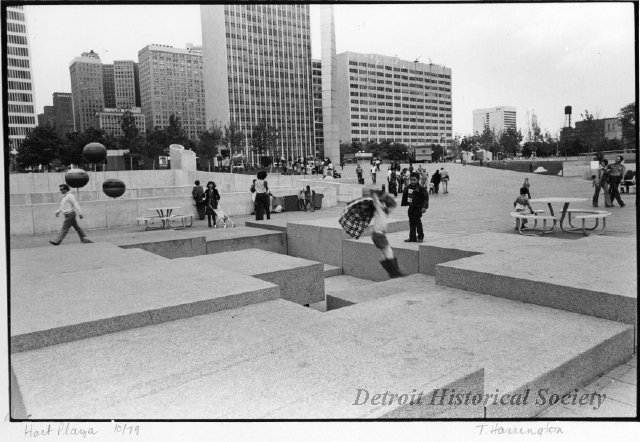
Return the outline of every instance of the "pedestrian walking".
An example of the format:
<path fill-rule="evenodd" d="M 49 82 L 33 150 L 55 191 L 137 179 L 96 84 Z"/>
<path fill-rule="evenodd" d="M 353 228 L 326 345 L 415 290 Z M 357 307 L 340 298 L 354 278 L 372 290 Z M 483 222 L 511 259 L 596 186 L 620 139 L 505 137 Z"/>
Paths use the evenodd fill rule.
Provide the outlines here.
<path fill-rule="evenodd" d="M 429 202 L 429 197 L 425 188 L 419 185 L 419 174 L 414 172 L 410 177 L 410 184 L 405 188 L 402 199 L 401 206 L 408 206 L 408 214 L 410 229 L 410 233 L 409 238 L 404 242 L 422 242 L 424 238 L 424 233 L 421 218 L 428 208 Z"/>
<path fill-rule="evenodd" d="M 58 218 L 61 212 L 64 216 L 64 218 L 61 230 L 56 239 L 48 242 L 54 245 L 59 245 L 66 236 L 72 226 L 76 230 L 82 243 L 92 243 L 92 241 L 88 239 L 81 227 L 77 224 L 76 216 L 82 219 L 83 217 L 80 207 L 75 197 L 70 191 L 70 187 L 66 184 L 59 185 L 59 190 L 63 196 L 59 207 L 55 214 Z"/>

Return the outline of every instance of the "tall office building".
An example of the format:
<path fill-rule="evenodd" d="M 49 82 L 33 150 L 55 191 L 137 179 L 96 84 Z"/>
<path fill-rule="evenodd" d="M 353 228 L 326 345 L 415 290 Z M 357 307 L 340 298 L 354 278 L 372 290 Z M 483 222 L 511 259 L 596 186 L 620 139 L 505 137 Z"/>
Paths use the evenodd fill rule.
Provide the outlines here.
<path fill-rule="evenodd" d="M 348 52 L 336 55 L 337 73 L 337 113 L 340 123 L 338 134 L 341 142 L 393 141 L 405 144 L 410 148 L 432 144 L 448 145 L 452 137 L 452 88 L 451 69 L 440 65 L 403 60 L 396 57 Z M 421 151 L 416 151 L 416 156 L 420 158 Z"/>
<path fill-rule="evenodd" d="M 485 127 L 489 127 L 497 134 L 499 134 L 506 129 L 510 127 L 516 129 L 516 107 L 501 106 L 499 107 L 473 110 L 473 133 L 483 134 Z"/>
<path fill-rule="evenodd" d="M 53 92 L 53 104 L 55 117 L 56 131 L 59 137 L 63 138 L 66 134 L 75 130 L 74 126 L 73 103 L 72 94 L 63 92 Z"/>
<path fill-rule="evenodd" d="M 136 72 L 137 67 L 135 62 L 127 60 L 120 61 L 116 60 L 114 63 L 114 72 L 115 108 L 123 109 L 136 107 L 137 96 L 140 90 L 136 90 Z"/>
<path fill-rule="evenodd" d="M 142 111 L 145 117 L 146 125 L 151 131 L 154 127 L 166 128 L 169 123 L 169 119 L 172 114 L 179 117 L 183 128 L 190 139 L 197 140 L 199 134 L 206 129 L 205 120 L 205 99 L 203 84 L 202 53 L 199 48 L 180 49 L 162 45 L 148 45 L 138 52 L 141 105 Z"/>
<path fill-rule="evenodd" d="M 105 108 L 114 108 L 116 105 L 115 87 L 114 68 L 114 64 L 102 64 L 103 76 L 103 81 L 104 103 Z"/>
<path fill-rule="evenodd" d="M 55 111 L 53 106 L 44 106 L 43 113 L 37 115 L 38 126 L 40 127 L 55 128 Z"/>
<path fill-rule="evenodd" d="M 247 4 L 243 5 L 202 5 L 201 10 L 207 124 L 216 121 L 226 125 L 233 120 L 246 135 L 244 154 L 251 156 L 251 134 L 254 126 L 262 120 L 279 130 L 277 145 L 262 155 L 284 156 L 289 159 L 315 154 L 310 25 L 309 5 L 299 4 Z"/>
<path fill-rule="evenodd" d="M 312 60 L 312 74 L 313 96 L 314 124 L 314 134 L 316 150 L 320 152 L 324 152 L 324 141 L 323 118 L 323 105 L 322 82 L 321 60 Z"/>
<path fill-rule="evenodd" d="M 35 99 L 27 29 L 25 15 L 22 6 L 7 6 L 6 20 L 7 84 L 8 142 L 5 143 L 5 149 L 18 150 L 28 132 L 37 126 L 35 106 Z"/>
<path fill-rule="evenodd" d="M 103 66 L 97 53 L 91 51 L 83 53 L 80 57 L 74 58 L 70 64 L 70 72 L 72 93 L 74 110 L 74 120 L 76 130 L 81 132 L 94 125 L 96 113 L 102 111 L 105 105 L 103 74 Z"/>

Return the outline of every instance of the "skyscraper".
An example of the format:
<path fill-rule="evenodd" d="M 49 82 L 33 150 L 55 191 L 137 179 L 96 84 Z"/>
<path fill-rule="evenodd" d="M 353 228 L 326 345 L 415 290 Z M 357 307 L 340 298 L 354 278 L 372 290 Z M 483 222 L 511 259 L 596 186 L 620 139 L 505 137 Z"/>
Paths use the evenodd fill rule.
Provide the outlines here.
<path fill-rule="evenodd" d="M 115 85 L 114 70 L 114 64 L 102 64 L 103 76 L 103 81 L 104 103 L 105 108 L 112 108 L 116 107 Z"/>
<path fill-rule="evenodd" d="M 405 144 L 411 148 L 433 144 L 447 145 L 452 138 L 452 88 L 451 69 L 440 65 L 403 60 L 389 56 L 346 52 L 336 55 L 337 65 L 337 113 L 340 123 L 338 134 L 342 142 L 393 141 Z"/>
<path fill-rule="evenodd" d="M 247 136 L 243 152 L 250 157 L 252 128 L 262 120 L 279 131 L 278 143 L 266 155 L 283 156 L 290 159 L 315 154 L 309 5 L 297 4 L 247 4 L 243 5 L 201 5 L 201 15 L 203 35 L 203 54 L 206 102 L 206 118 L 208 126 L 213 120 L 225 124 L 234 121 Z"/>
<path fill-rule="evenodd" d="M 179 117 L 183 128 L 190 139 L 196 140 L 199 134 L 205 130 L 205 99 L 203 86 L 202 54 L 199 48 L 180 49 L 162 45 L 149 45 L 138 51 L 141 105 L 147 128 L 151 130 L 156 127 L 164 128 L 168 126 L 171 114 Z"/>
<path fill-rule="evenodd" d="M 135 72 L 137 68 L 135 61 L 125 60 L 114 60 L 114 78 L 115 100 L 115 108 L 123 109 L 136 107 L 137 95 L 140 92 L 136 90 L 136 77 Z"/>
<path fill-rule="evenodd" d="M 53 92 L 53 105 L 55 114 L 56 132 L 61 138 L 69 132 L 74 131 L 74 122 L 72 94 L 63 92 Z"/>
<path fill-rule="evenodd" d="M 506 129 L 510 127 L 516 129 L 516 107 L 500 106 L 498 107 L 473 110 L 473 132 L 476 133 L 482 134 L 485 128 L 486 127 L 490 128 L 497 134 L 499 134 Z"/>
<path fill-rule="evenodd" d="M 37 123 L 36 119 L 34 90 L 32 76 L 28 35 L 25 17 L 22 6 L 7 6 L 6 25 L 7 59 L 7 89 L 8 141 L 5 146 L 11 150 L 19 149 L 29 130 L 33 129 Z"/>
<path fill-rule="evenodd" d="M 313 105 L 314 111 L 314 133 L 316 150 L 324 153 L 324 139 L 323 116 L 323 105 L 322 82 L 321 60 L 313 60 L 312 63 Z"/>
<path fill-rule="evenodd" d="M 97 53 L 92 51 L 83 53 L 80 57 L 74 58 L 70 64 L 70 72 L 72 93 L 74 108 L 74 117 L 76 130 L 81 132 L 95 124 L 95 117 L 96 113 L 101 111 L 105 106 L 103 75 L 103 66 Z"/>

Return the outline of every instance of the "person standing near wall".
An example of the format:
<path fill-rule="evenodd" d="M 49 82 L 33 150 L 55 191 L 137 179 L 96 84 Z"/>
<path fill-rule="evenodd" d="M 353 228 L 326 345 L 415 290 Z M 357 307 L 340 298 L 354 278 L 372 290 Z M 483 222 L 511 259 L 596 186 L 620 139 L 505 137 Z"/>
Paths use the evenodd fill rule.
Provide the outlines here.
<path fill-rule="evenodd" d="M 265 212 L 268 221 L 270 218 L 270 210 L 269 205 L 270 201 L 268 184 L 266 180 L 267 175 L 266 171 L 262 170 L 257 173 L 257 178 L 254 183 L 253 187 L 255 190 L 255 198 L 256 220 L 263 220 Z"/>
<path fill-rule="evenodd" d="M 76 214 L 81 220 L 83 217 L 79 204 L 72 193 L 70 193 L 70 187 L 66 184 L 62 184 L 58 187 L 63 196 L 59 207 L 55 214 L 57 218 L 62 212 L 64 217 L 62 228 L 56 239 L 52 241 L 48 241 L 53 245 L 59 245 L 63 240 L 72 226 L 75 229 L 79 236 L 82 243 L 92 243 L 92 241 L 87 238 L 86 235 L 78 224 L 76 218 Z"/>
<path fill-rule="evenodd" d="M 194 200 L 195 205 L 199 220 L 205 220 L 205 207 L 204 194 L 204 190 L 200 184 L 199 180 L 196 180 L 192 189 L 192 196 Z"/>
<path fill-rule="evenodd" d="M 625 206 L 625 204 L 622 200 L 619 192 L 620 184 L 624 175 L 625 175 L 626 169 L 623 163 L 623 156 L 617 156 L 614 164 L 609 165 L 610 181 L 610 189 L 611 201 L 612 205 L 615 198 L 621 208 Z"/>

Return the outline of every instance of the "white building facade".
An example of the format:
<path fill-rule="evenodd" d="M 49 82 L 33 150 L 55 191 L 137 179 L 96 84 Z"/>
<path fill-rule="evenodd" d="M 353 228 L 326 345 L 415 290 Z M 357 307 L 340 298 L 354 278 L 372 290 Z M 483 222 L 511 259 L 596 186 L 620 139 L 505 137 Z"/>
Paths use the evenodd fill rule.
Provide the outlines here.
<path fill-rule="evenodd" d="M 128 107 L 123 109 L 110 108 L 106 108 L 96 114 L 96 121 L 95 126 L 100 129 L 104 130 L 105 134 L 118 137 L 124 135 L 121 127 L 123 114 L 127 111 L 131 111 L 137 130 L 138 128 L 140 134 L 144 134 L 146 130 L 145 117 L 140 108 L 132 107 Z"/>
<path fill-rule="evenodd" d="M 171 115 L 179 117 L 183 128 L 190 139 L 197 140 L 199 134 L 205 130 L 205 98 L 203 84 L 202 54 L 199 48 L 188 48 L 184 49 L 161 45 L 149 45 L 139 51 L 139 62 L 140 100 L 147 127 L 151 130 L 155 127 L 166 128 L 169 124 L 169 119 Z"/>
<path fill-rule="evenodd" d="M 483 134 L 485 127 L 491 128 L 498 135 L 506 129 L 510 127 L 516 129 L 516 107 L 500 106 L 498 107 L 473 110 L 473 134 Z"/>
<path fill-rule="evenodd" d="M 28 37 L 25 15 L 22 6 L 7 6 L 6 24 L 7 86 L 8 143 L 4 148 L 13 151 L 19 149 L 28 132 L 37 126 L 37 118 L 35 108 L 35 91 L 33 80 Z"/>
<path fill-rule="evenodd" d="M 451 69 L 440 65 L 428 64 L 380 55 L 345 52 L 337 55 L 337 112 L 340 123 L 338 132 L 341 143 L 394 141 L 405 144 L 410 148 L 432 144 L 448 145 L 452 138 L 452 78 Z"/>

